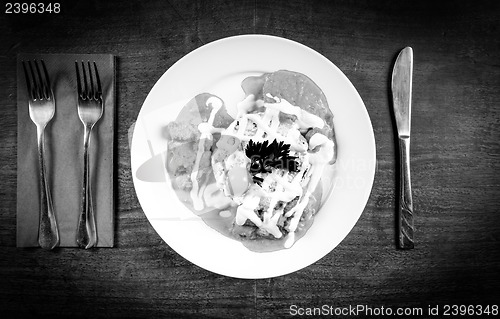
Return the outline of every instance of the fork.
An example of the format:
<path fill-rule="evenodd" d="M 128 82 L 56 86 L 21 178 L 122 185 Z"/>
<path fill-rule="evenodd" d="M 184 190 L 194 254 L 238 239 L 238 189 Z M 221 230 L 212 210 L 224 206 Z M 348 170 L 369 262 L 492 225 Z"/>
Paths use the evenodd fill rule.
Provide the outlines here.
<path fill-rule="evenodd" d="M 81 210 L 78 224 L 77 239 L 77 243 L 79 247 L 87 249 L 93 247 L 97 241 L 96 224 L 92 198 L 91 183 L 91 178 L 89 162 L 90 155 L 88 148 L 92 129 L 102 116 L 103 110 L 102 90 L 97 67 L 95 62 L 93 62 L 94 74 L 93 74 L 90 61 L 87 61 L 87 69 L 85 63 L 81 61 L 82 74 L 78 66 L 78 61 L 75 61 L 75 65 L 77 82 L 77 107 L 79 117 L 84 127 L 84 136 L 83 145 L 84 149 L 83 158 L 83 180 Z"/>
<path fill-rule="evenodd" d="M 47 125 L 53 117 L 55 112 L 55 101 L 46 66 L 42 59 L 39 64 L 35 59 L 32 63 L 32 61 L 22 62 L 29 98 L 28 100 L 30 117 L 37 129 L 37 138 L 39 169 L 40 201 L 38 240 L 40 247 L 47 249 L 52 249 L 59 244 L 59 236 L 55 213 L 52 202 L 51 192 L 46 174 L 44 141 L 45 139 L 45 129 Z M 43 71 L 43 77 L 39 65 L 40 64 Z M 36 68 L 36 75 L 34 70 Z"/>

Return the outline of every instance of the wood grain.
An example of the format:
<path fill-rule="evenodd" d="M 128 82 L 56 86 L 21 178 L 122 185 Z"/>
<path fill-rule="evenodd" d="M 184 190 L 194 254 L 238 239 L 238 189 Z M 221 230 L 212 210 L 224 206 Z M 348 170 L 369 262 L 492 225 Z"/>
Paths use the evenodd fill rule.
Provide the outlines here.
<path fill-rule="evenodd" d="M 496 1 L 271 1 L 90 1 L 61 1 L 63 10 L 59 15 L 2 15 L 0 22 L 0 274 L 0 310 L 11 317 L 47 315 L 90 317 L 261 318 L 290 316 L 290 306 L 320 307 L 324 304 L 341 307 L 360 304 L 376 307 L 423 306 L 442 304 L 498 304 L 500 287 L 500 214 L 500 31 L 498 24 L 500 2 Z M 228 36 L 247 33 L 261 33 L 286 37 L 311 47 L 332 61 L 347 75 L 362 97 L 371 119 L 376 139 L 377 167 L 372 193 L 363 214 L 352 231 L 338 247 L 315 264 L 293 274 L 265 280 L 239 280 L 210 273 L 186 261 L 162 241 L 152 228 L 142 211 L 134 190 L 131 176 L 128 134 L 150 89 L 165 70 L 187 53 L 208 42 Z M 91 250 L 59 249 L 53 252 L 15 248 L 16 166 L 16 55 L 21 52 L 68 53 L 109 53 L 117 55 L 116 200 L 116 248 Z M 390 104 L 390 74 L 397 52 L 408 44 L 413 47 L 414 55 L 411 163 L 415 218 L 415 250 L 407 251 L 396 250 L 396 144 Z"/>

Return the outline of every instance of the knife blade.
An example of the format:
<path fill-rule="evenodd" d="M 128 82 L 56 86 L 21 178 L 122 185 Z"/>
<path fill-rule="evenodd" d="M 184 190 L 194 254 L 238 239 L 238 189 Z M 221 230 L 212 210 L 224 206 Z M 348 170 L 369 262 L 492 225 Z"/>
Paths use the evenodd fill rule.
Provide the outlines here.
<path fill-rule="evenodd" d="M 405 47 L 399 54 L 397 58 L 393 69 L 391 86 L 392 90 L 393 105 L 398 135 L 399 154 L 400 176 L 398 212 L 398 247 L 402 249 L 410 249 L 414 248 L 414 217 L 410 173 L 410 139 L 411 117 L 412 80 L 413 66 L 413 51 L 411 47 Z"/>

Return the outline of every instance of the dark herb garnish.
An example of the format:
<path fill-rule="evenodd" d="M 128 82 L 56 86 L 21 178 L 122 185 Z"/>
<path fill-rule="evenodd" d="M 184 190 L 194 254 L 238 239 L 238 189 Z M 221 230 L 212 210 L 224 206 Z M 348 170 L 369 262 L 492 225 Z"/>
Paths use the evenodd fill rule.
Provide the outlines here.
<path fill-rule="evenodd" d="M 245 150 L 246 156 L 251 160 L 250 167 L 250 173 L 254 176 L 259 173 L 271 173 L 272 168 L 281 169 L 286 169 L 291 172 L 295 172 L 298 171 L 298 162 L 296 161 L 297 157 L 289 155 L 290 146 L 282 141 L 278 143 L 276 139 L 270 143 L 267 140 L 263 142 L 254 142 L 250 140 Z M 260 183 L 254 179 L 254 182 Z"/>

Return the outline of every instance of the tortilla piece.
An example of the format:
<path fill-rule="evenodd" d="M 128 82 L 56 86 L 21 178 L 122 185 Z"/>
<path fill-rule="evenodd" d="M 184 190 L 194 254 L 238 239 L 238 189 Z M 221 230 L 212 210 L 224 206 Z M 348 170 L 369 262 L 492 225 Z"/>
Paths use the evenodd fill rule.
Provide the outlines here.
<path fill-rule="evenodd" d="M 287 100 L 288 102 L 324 119 L 326 126 L 320 131 L 330 139 L 334 140 L 333 115 L 328 105 L 325 95 L 321 90 L 310 78 L 303 74 L 285 70 L 269 73 L 263 86 L 263 95 L 266 102 L 274 102 L 267 94 Z"/>

